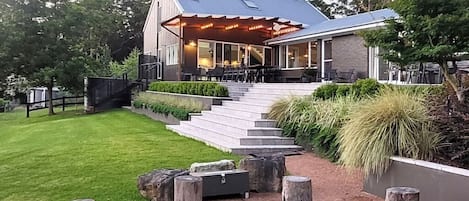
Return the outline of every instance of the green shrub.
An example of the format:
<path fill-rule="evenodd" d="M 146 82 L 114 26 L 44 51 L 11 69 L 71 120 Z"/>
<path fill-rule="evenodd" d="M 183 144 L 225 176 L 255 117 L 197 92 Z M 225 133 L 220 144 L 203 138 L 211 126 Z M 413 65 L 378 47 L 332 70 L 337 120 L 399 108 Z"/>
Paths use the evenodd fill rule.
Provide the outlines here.
<path fill-rule="evenodd" d="M 334 98 L 336 95 L 337 89 L 339 88 L 338 85 L 334 84 L 327 84 L 318 88 L 313 92 L 313 96 L 317 98 L 325 100 L 328 99 Z"/>
<path fill-rule="evenodd" d="M 398 90 L 387 87 L 380 92 L 377 97 L 367 100 L 353 108 L 348 116 L 348 120 L 339 131 L 339 146 L 340 158 L 339 160 L 345 167 L 362 168 L 366 175 L 374 174 L 381 175 L 387 168 L 390 164 L 389 157 L 395 155 L 419 159 L 427 159 L 431 157 L 439 138 L 432 130 L 432 123 L 425 106 L 423 95 L 413 93 L 403 90 Z"/>
<path fill-rule="evenodd" d="M 188 94 L 193 95 L 209 96 L 226 97 L 230 96 L 226 87 L 214 82 L 154 82 L 150 84 L 149 89 L 150 91 L 154 91 L 172 93 Z"/>
<path fill-rule="evenodd" d="M 334 98 L 340 96 L 347 96 L 353 94 L 358 97 L 363 97 L 376 95 L 380 89 L 382 85 L 377 82 L 376 80 L 372 79 L 361 79 L 352 84 L 339 84 L 341 85 L 333 84 L 327 84 L 322 86 L 315 90 L 313 94 L 314 97 L 325 100 Z"/>
<path fill-rule="evenodd" d="M 356 95 L 360 97 L 371 96 L 376 95 L 381 87 L 381 83 L 380 85 L 375 79 L 360 79 L 351 85 L 351 89 Z"/>
<path fill-rule="evenodd" d="M 7 103 L 4 99 L 0 98 L 0 107 L 2 107 Z"/>

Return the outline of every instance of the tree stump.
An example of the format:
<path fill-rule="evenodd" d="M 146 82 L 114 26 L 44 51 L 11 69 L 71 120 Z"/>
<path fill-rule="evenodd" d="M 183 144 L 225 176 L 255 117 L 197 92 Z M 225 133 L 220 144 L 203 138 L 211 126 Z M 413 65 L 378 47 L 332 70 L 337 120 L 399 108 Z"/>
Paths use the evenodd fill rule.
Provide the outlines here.
<path fill-rule="evenodd" d="M 391 187 L 386 190 L 386 196 L 385 201 L 419 201 L 419 196 L 420 192 L 419 190 L 415 188 L 405 187 Z"/>
<path fill-rule="evenodd" d="M 285 163 L 285 159 L 283 155 L 277 154 L 273 154 L 275 155 L 260 157 L 251 157 L 245 158 L 240 161 L 239 168 L 245 170 L 249 172 L 249 180 L 250 190 L 252 190 L 260 193 L 267 192 L 282 192 L 282 179 L 285 174 L 286 170 Z"/>
<path fill-rule="evenodd" d="M 174 179 L 174 201 L 202 201 L 203 193 L 203 184 L 202 179 L 201 177 L 187 176 L 179 176 Z"/>
<path fill-rule="evenodd" d="M 307 177 L 293 176 L 284 176 L 283 180 L 282 201 L 312 201 L 312 190 L 311 179 Z"/>

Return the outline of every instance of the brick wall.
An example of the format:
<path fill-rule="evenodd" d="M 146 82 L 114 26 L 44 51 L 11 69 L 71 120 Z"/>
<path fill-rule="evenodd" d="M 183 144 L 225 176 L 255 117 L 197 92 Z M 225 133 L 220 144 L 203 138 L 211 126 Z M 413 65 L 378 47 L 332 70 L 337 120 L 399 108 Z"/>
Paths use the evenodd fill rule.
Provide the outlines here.
<path fill-rule="evenodd" d="M 348 71 L 354 69 L 358 74 L 359 78 L 367 77 L 368 73 L 368 49 L 364 45 L 364 40 L 360 36 L 354 35 L 348 35 L 344 36 L 334 37 L 332 41 L 332 49 L 333 69 L 337 69 L 338 72 L 344 71 Z"/>

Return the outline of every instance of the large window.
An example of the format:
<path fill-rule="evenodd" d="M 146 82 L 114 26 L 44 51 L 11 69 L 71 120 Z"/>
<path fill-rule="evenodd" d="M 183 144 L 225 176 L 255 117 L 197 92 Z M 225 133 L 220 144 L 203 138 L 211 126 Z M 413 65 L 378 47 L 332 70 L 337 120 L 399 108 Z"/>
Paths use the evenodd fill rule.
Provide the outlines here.
<path fill-rule="evenodd" d="M 262 46 L 241 44 L 235 43 L 204 40 L 199 40 L 198 45 L 198 64 L 199 68 L 229 67 L 241 67 L 251 65 L 271 65 L 272 53 L 271 48 Z"/>
<path fill-rule="evenodd" d="M 279 51 L 279 59 L 280 59 L 279 63 L 281 67 L 286 68 L 294 68 L 317 67 L 317 57 L 318 53 L 317 46 L 316 42 L 308 42 L 304 43 L 296 44 L 280 46 Z"/>
<path fill-rule="evenodd" d="M 167 65 L 173 65 L 178 64 L 178 49 L 179 49 L 177 44 L 173 44 L 175 45 L 168 45 L 166 48 L 166 61 Z"/>
<path fill-rule="evenodd" d="M 214 66 L 213 59 L 214 61 L 214 43 L 210 42 L 202 41 L 200 41 L 198 45 L 198 66 L 202 68 L 213 68 Z"/>

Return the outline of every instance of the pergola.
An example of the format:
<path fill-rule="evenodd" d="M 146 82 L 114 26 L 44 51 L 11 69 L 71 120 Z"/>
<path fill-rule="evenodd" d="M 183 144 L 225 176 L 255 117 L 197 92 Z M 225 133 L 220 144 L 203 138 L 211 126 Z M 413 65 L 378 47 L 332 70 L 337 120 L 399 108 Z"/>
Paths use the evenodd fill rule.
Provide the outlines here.
<path fill-rule="evenodd" d="M 168 27 L 187 27 L 205 29 L 235 30 L 257 31 L 263 33 L 263 37 L 271 38 L 298 30 L 304 28 L 304 24 L 287 19 L 276 17 L 254 16 L 217 15 L 184 13 L 161 23 L 162 27 L 163 27 L 180 38 L 180 34 L 173 33 Z"/>

